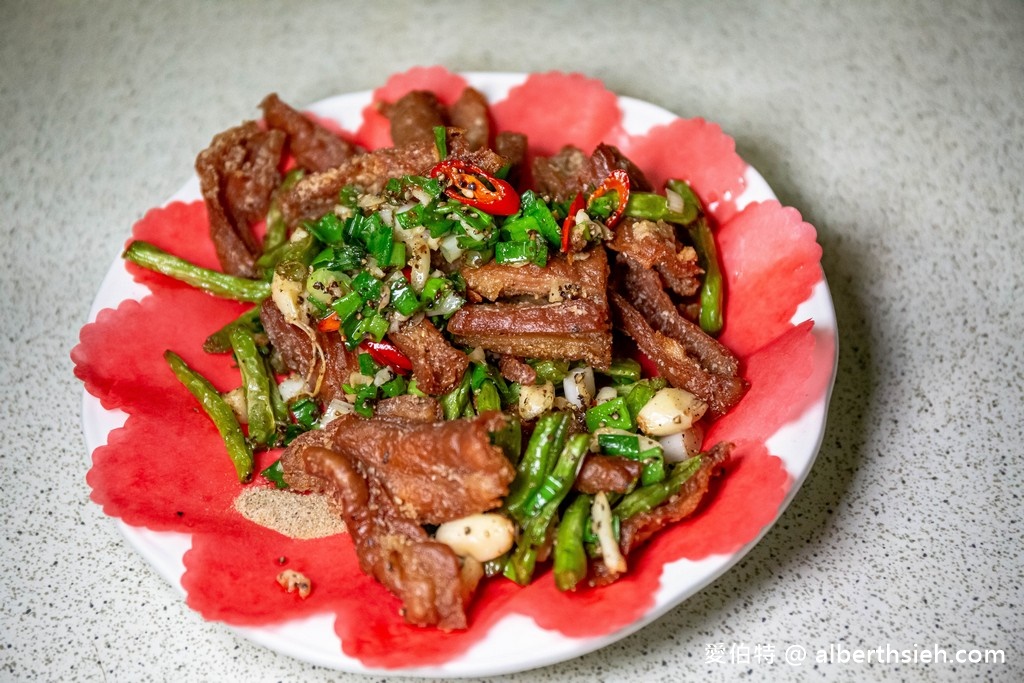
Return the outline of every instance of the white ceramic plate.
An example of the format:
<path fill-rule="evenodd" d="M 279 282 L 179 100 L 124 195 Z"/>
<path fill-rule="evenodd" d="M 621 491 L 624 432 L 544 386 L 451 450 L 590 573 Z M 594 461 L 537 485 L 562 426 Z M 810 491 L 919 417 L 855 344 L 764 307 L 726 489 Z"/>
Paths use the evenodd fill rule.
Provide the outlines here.
<path fill-rule="evenodd" d="M 343 653 L 330 614 L 266 627 L 233 629 L 250 640 L 303 661 L 353 672 L 434 676 L 485 676 L 530 669 L 577 657 L 618 640 L 648 624 L 716 579 L 744 556 L 770 527 L 769 523 L 757 538 L 732 554 L 710 556 L 699 561 L 679 560 L 665 565 L 652 609 L 626 627 L 599 637 L 573 638 L 540 628 L 528 616 L 510 615 L 498 622 L 485 637 L 457 658 L 437 666 L 382 670 L 369 668 Z M 812 466 L 823 436 L 828 402 L 836 370 L 833 359 L 832 375 L 822 396 L 797 419 L 776 432 L 766 443 L 771 453 L 780 456 L 793 482 L 778 512 L 779 516 L 796 494 Z M 117 521 L 127 540 L 166 580 L 181 591 L 182 559 L 192 540 L 189 534 L 150 531 Z M 108 272 L 93 303 L 89 321 L 94 321 L 100 309 L 116 307 L 123 299 L 141 299 L 149 290 L 132 280 L 118 257 Z M 110 432 L 124 424 L 124 412 L 104 410 L 96 398 L 85 392 L 83 407 L 83 424 L 88 453 L 105 444 Z M 332 97 L 313 105 L 307 110 L 338 122 L 346 130 L 358 129 L 364 107 L 372 101 L 370 91 Z M 813 318 L 816 332 L 836 338 L 835 316 L 828 287 L 823 278 L 793 316 L 794 323 Z M 626 132 L 634 135 L 677 118 L 674 114 L 652 104 L 626 97 L 619 97 Z M 510 88 L 525 80 L 525 74 L 468 73 L 464 77 L 492 101 L 504 98 Z M 754 169 L 747 167 L 745 192 L 736 200 L 738 210 L 752 202 L 776 199 L 770 187 Z M 198 182 L 195 177 L 167 201 L 200 199 Z"/>

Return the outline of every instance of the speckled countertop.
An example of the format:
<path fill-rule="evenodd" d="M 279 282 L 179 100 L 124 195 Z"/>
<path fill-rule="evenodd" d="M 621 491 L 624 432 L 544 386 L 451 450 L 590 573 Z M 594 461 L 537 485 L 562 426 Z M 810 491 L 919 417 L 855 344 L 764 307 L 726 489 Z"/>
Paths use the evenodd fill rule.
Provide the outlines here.
<path fill-rule="evenodd" d="M 260 96 L 274 90 L 296 104 L 379 85 L 390 73 L 423 63 L 477 71 L 577 70 L 602 79 L 615 91 L 718 122 L 782 198 L 818 228 L 841 333 L 841 360 L 825 438 L 815 469 L 781 520 L 736 568 L 649 627 L 598 653 L 510 678 L 521 680 L 1024 680 L 1024 573 L 1020 459 L 1024 449 L 1024 8 L 1020 2 L 788 2 L 771 3 L 650 2 L 628 8 L 622 3 L 332 3 L 5 3 L 0 27 L 0 192 L 2 207 L 0 381 L 9 398 L 0 406 L 4 578 L 0 603 L 0 680 L 364 680 L 311 666 L 253 645 L 219 624 L 204 622 L 125 542 L 112 521 L 90 502 L 80 416 L 82 391 L 68 357 L 109 261 L 144 208 L 159 204 L 181 185 L 211 134 L 254 114 Z M 1004 664 L 834 664 L 708 661 L 707 645 L 823 648 L 837 642 L 848 648 L 1003 649 Z"/>

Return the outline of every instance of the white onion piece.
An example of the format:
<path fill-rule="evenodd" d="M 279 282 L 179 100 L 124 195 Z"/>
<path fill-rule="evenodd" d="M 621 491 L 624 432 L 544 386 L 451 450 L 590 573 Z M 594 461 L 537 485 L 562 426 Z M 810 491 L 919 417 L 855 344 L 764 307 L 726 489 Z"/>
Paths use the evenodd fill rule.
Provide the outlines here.
<path fill-rule="evenodd" d="M 595 405 L 600 405 L 616 398 L 618 394 L 615 388 L 610 386 L 606 386 L 601 388 L 597 393 L 594 400 Z"/>
<path fill-rule="evenodd" d="M 350 373 L 348 384 L 354 387 L 359 386 L 372 384 L 374 379 L 373 377 L 357 372 Z"/>
<path fill-rule="evenodd" d="M 645 404 L 636 417 L 638 426 L 644 433 L 654 436 L 663 436 L 680 433 L 692 426 L 693 422 L 702 417 L 708 405 L 689 392 L 682 389 L 668 387 L 660 390 Z"/>
<path fill-rule="evenodd" d="M 463 249 L 458 246 L 458 236 L 453 234 L 442 239 L 439 244 L 440 251 L 442 255 L 448 263 L 452 263 L 462 256 Z"/>
<path fill-rule="evenodd" d="M 373 378 L 373 384 L 378 387 L 381 386 L 392 379 L 394 375 L 388 367 L 384 367 L 375 374 Z"/>
<path fill-rule="evenodd" d="M 441 524 L 437 529 L 435 535 L 436 540 L 448 546 L 459 556 L 472 558 L 480 562 L 484 562 L 497 558 L 510 549 L 514 543 L 514 526 L 511 520 L 500 514 L 494 513 L 479 513 Z"/>
<path fill-rule="evenodd" d="M 326 408 L 319 422 L 320 428 L 324 427 L 336 418 L 346 414 L 354 413 L 354 408 L 353 404 L 337 399 L 333 399 Z"/>
<path fill-rule="evenodd" d="M 622 555 L 618 543 L 615 539 L 610 505 L 604 492 L 600 492 L 596 495 L 592 504 L 591 515 L 591 529 L 598 538 L 602 554 L 602 559 L 606 567 L 614 574 L 620 574 L 625 572 L 627 568 L 625 559 Z"/>
<path fill-rule="evenodd" d="M 568 402 L 581 409 L 590 405 L 595 393 L 595 386 L 594 373 L 591 367 L 587 366 L 570 370 L 563 380 L 564 396 Z"/>
<path fill-rule="evenodd" d="M 305 283 L 289 279 L 276 272 L 272 278 L 271 291 L 272 299 L 287 323 L 298 324 L 303 318 L 300 302 L 300 298 L 305 288 Z"/>
<path fill-rule="evenodd" d="M 437 305 L 425 311 L 428 316 L 444 315 L 448 315 L 455 312 L 465 303 L 465 299 L 453 290 L 449 289 L 437 304 Z"/>
<path fill-rule="evenodd" d="M 295 374 L 291 374 L 279 384 L 279 392 L 282 398 L 285 402 L 289 402 L 296 398 L 304 392 L 305 382 L 303 378 Z"/>
<path fill-rule="evenodd" d="M 486 355 L 483 347 L 478 346 L 466 355 L 472 361 L 482 364 L 486 364 Z"/>
<path fill-rule="evenodd" d="M 410 268 L 410 285 L 416 293 L 421 292 L 429 276 L 431 251 L 426 241 L 422 236 L 418 235 L 407 242 L 407 257 Z"/>
<path fill-rule="evenodd" d="M 542 385 L 524 385 L 520 387 L 518 407 L 521 419 L 532 420 L 551 409 L 554 403 L 555 393 L 553 383 L 547 382 Z"/>

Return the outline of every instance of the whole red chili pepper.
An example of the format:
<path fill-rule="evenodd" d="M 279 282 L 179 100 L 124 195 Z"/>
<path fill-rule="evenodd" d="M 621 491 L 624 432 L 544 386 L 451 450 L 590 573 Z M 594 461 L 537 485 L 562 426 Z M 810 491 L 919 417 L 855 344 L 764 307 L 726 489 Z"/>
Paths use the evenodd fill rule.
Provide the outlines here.
<path fill-rule="evenodd" d="M 449 159 L 439 163 L 429 171 L 430 178 L 444 177 L 448 182 L 445 192 L 449 197 L 493 215 L 512 215 L 520 209 L 520 196 L 510 184 L 489 174 L 475 165 L 456 159 Z"/>
<path fill-rule="evenodd" d="M 622 216 L 628 202 L 630 189 L 630 183 L 628 173 L 623 169 L 615 169 L 603 180 L 601 184 L 590 196 L 587 203 L 588 209 L 596 199 L 612 191 L 616 191 L 618 198 L 618 203 L 617 207 L 604 222 L 607 227 L 612 228 L 618 223 Z"/>
<path fill-rule="evenodd" d="M 569 252 L 572 228 L 576 225 L 575 217 L 579 210 L 584 209 L 584 199 L 582 193 L 578 192 L 569 209 L 568 214 L 562 226 L 562 233 L 561 252 L 565 253 Z"/>
<path fill-rule="evenodd" d="M 367 339 L 360 344 L 360 348 L 367 353 L 380 365 L 385 365 L 398 374 L 403 375 L 408 374 L 412 369 L 412 364 L 409 358 L 390 342 L 386 341 L 377 342 Z"/>

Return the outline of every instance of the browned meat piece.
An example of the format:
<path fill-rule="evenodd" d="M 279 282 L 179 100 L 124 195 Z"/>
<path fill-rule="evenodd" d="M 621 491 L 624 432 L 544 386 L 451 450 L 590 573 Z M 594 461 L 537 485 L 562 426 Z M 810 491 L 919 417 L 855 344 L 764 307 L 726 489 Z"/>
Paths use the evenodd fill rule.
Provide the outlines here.
<path fill-rule="evenodd" d="M 626 171 L 630 180 L 630 189 L 634 191 L 650 192 L 652 187 L 641 169 L 629 159 L 616 147 L 601 143 L 595 150 L 591 158 L 591 165 L 598 183 L 610 174 L 612 170 L 621 169 Z"/>
<path fill-rule="evenodd" d="M 610 296 L 617 326 L 633 338 L 637 345 L 657 366 L 660 372 L 672 386 L 685 389 L 708 403 L 711 414 L 715 417 L 723 415 L 742 398 L 747 388 L 747 382 L 736 375 L 712 373 L 702 367 L 698 361 L 690 357 L 682 343 L 652 328 L 640 313 L 620 294 L 611 291 Z"/>
<path fill-rule="evenodd" d="M 422 626 L 437 626 L 443 629 L 461 629 L 467 626 L 466 607 L 482 574 L 479 564 L 472 560 L 461 561 L 447 545 L 431 540 L 422 527 L 398 515 L 390 500 L 373 478 L 368 482 L 362 477 L 355 463 L 343 453 L 312 446 L 304 451 L 302 464 L 308 475 L 322 481 L 341 511 L 355 546 L 362 570 L 375 578 L 403 601 L 402 612 L 407 622 Z"/>
<path fill-rule="evenodd" d="M 578 148 L 568 145 L 551 157 L 538 157 L 533 160 L 532 168 L 534 187 L 540 194 L 550 196 L 559 201 L 571 201 L 578 192 L 587 193 L 597 187 L 612 170 L 620 168 L 626 170 L 630 180 L 631 189 L 638 191 L 650 191 L 651 187 L 641 170 L 613 146 L 601 143 L 595 150 L 592 156 L 588 156 Z"/>
<path fill-rule="evenodd" d="M 262 250 L 250 227 L 265 218 L 272 192 L 279 182 L 278 166 L 286 137 L 281 131 L 262 131 L 255 122 L 248 122 L 215 136 L 210 146 L 198 155 L 195 165 L 209 218 L 211 237 L 222 268 L 230 274 L 253 278 L 258 274 L 254 263 Z"/>
<path fill-rule="evenodd" d="M 428 143 L 418 143 L 399 148 L 385 148 L 351 157 L 339 167 L 306 176 L 280 197 L 282 213 L 288 225 L 293 226 L 302 221 L 320 218 L 337 204 L 340 190 L 348 184 L 359 186 L 364 192 L 379 193 L 388 179 L 409 174 L 421 174 L 433 167 L 438 159 L 436 148 L 432 140 Z"/>
<path fill-rule="evenodd" d="M 584 258 L 577 257 L 571 262 L 564 256 L 555 256 L 543 269 L 531 264 L 518 267 L 490 263 L 478 268 L 466 268 L 461 271 L 471 294 L 499 303 L 466 305 L 451 317 L 447 330 L 456 336 L 458 342 L 467 346 L 481 346 L 489 351 L 521 357 L 579 359 L 601 367 L 607 367 L 611 357 L 611 331 L 606 294 L 608 271 L 607 259 L 603 249 L 594 249 Z M 537 301 L 504 302 L 500 299 L 532 297 Z"/>
<path fill-rule="evenodd" d="M 323 352 L 324 372 L 317 396 L 326 404 L 335 399 L 344 399 L 343 385 L 348 384 L 351 374 L 359 368 L 356 354 L 347 350 L 344 342 L 339 334 L 335 332 L 324 332 L 316 331 L 317 340 Z"/>
<path fill-rule="evenodd" d="M 388 417 L 399 418 L 411 421 L 428 423 L 433 422 L 441 422 L 444 418 L 442 408 L 439 402 L 431 397 L 406 394 L 380 400 L 375 407 L 374 413 L 375 417 Z"/>
<path fill-rule="evenodd" d="M 535 369 L 526 363 L 515 357 L 510 355 L 502 355 L 499 362 L 499 369 L 502 376 L 510 381 L 525 385 L 533 385 L 536 381 L 537 375 Z"/>
<path fill-rule="evenodd" d="M 620 534 L 620 545 L 623 555 L 627 556 L 651 537 L 663 529 L 691 515 L 697 508 L 709 489 L 711 478 L 720 472 L 721 467 L 729 457 L 733 448 L 733 443 L 718 443 L 702 455 L 703 460 L 700 469 L 688 480 L 684 483 L 679 491 L 662 504 L 646 512 L 636 514 L 622 522 Z M 605 585 L 617 579 L 619 575 L 611 572 L 599 559 L 591 562 L 591 583 L 595 585 Z"/>
<path fill-rule="evenodd" d="M 612 336 L 607 306 L 584 300 L 571 300 L 553 304 L 502 303 L 465 305 L 451 317 L 447 328 L 460 344 L 473 347 L 478 346 L 496 353 L 535 358 L 558 358 L 572 360 L 584 360 L 600 369 L 610 366 Z"/>
<path fill-rule="evenodd" d="M 638 265 L 648 269 L 656 268 L 673 291 L 684 297 L 692 296 L 698 292 L 701 285 L 700 277 L 704 272 L 699 265 L 696 251 L 691 247 L 677 245 L 673 227 L 662 221 L 655 222 L 647 220 L 628 218 L 616 228 L 614 239 L 607 245 L 613 250 L 629 258 Z"/>
<path fill-rule="evenodd" d="M 449 153 L 448 159 L 457 159 L 476 166 L 487 173 L 494 175 L 507 164 L 507 160 L 488 147 L 476 148 L 471 147 L 468 139 L 462 129 L 454 128 L 447 128 L 447 145 Z"/>
<path fill-rule="evenodd" d="M 445 125 L 446 112 L 444 107 L 432 92 L 416 90 L 408 93 L 392 104 L 384 108 L 383 112 L 390 122 L 391 138 L 394 147 L 401 147 L 412 144 L 434 144 L 433 127 Z"/>
<path fill-rule="evenodd" d="M 599 305 L 605 304 L 608 273 L 608 264 L 604 249 L 594 249 L 578 255 L 570 262 L 565 255 L 558 255 L 550 259 L 543 268 L 530 264 L 520 266 L 502 265 L 492 261 L 478 268 L 467 267 L 462 269 L 461 273 L 469 289 L 490 301 L 526 295 L 553 302 L 575 299 L 587 299 Z"/>
<path fill-rule="evenodd" d="M 263 111 L 265 121 L 270 128 L 282 131 L 287 135 L 287 144 L 298 165 L 310 171 L 319 172 L 338 166 L 355 153 L 354 146 L 320 125 L 314 122 L 279 99 L 275 92 L 265 98 L 260 105 Z"/>
<path fill-rule="evenodd" d="M 689 355 L 697 360 L 702 367 L 715 374 L 737 375 L 739 371 L 739 362 L 728 349 L 706 333 L 697 325 L 680 315 L 667 293 L 662 288 L 658 274 L 641 266 L 630 258 L 624 258 L 623 262 L 622 282 L 628 299 L 654 329 L 681 343 Z"/>
<path fill-rule="evenodd" d="M 603 455 L 591 453 L 587 456 L 575 481 L 574 488 L 579 491 L 589 494 L 596 494 L 603 491 L 608 492 L 625 493 L 640 477 L 643 466 L 641 462 L 620 457 Z"/>
<path fill-rule="evenodd" d="M 489 105 L 483 94 L 473 88 L 467 87 L 458 99 L 449 109 L 449 122 L 452 127 L 463 129 L 467 146 L 472 150 L 488 147 L 490 135 Z"/>
<path fill-rule="evenodd" d="M 522 170 L 527 154 L 527 135 L 520 133 L 508 131 L 504 131 L 495 135 L 494 148 L 499 155 L 505 158 L 510 167 L 508 174 L 505 178 L 516 187 L 522 175 Z"/>
<path fill-rule="evenodd" d="M 389 333 L 388 339 L 410 359 L 414 378 L 420 390 L 432 396 L 442 395 L 452 390 L 458 384 L 469 365 L 469 360 L 465 353 L 452 347 L 445 338 L 426 317 L 403 324 L 397 331 Z"/>
<path fill-rule="evenodd" d="M 315 383 L 319 374 L 313 374 L 313 364 L 319 360 L 309 336 L 298 327 L 287 322 L 271 299 L 263 301 L 260 312 L 261 322 L 273 346 L 279 353 L 286 368 L 303 376 Z M 317 342 L 323 352 L 324 372 L 318 395 L 326 403 L 343 396 L 342 386 L 348 383 L 350 375 L 357 367 L 356 355 L 347 350 L 338 334 L 316 331 Z M 310 386 L 311 391 L 316 387 Z"/>
<path fill-rule="evenodd" d="M 293 476 L 303 474 L 302 453 L 309 447 L 329 448 L 344 454 L 358 464 L 368 476 L 377 480 L 392 498 L 396 508 L 404 518 L 420 523 L 438 524 L 498 507 L 516 473 L 500 448 L 491 444 L 489 434 L 503 427 L 506 419 L 499 413 L 489 413 L 472 420 L 458 420 L 430 423 L 393 417 L 360 418 L 352 414 L 338 417 L 321 430 L 310 431 L 295 439 L 281 456 L 286 481 L 297 490 L 308 490 L 308 483 Z"/>
<path fill-rule="evenodd" d="M 311 365 L 314 361 L 314 351 L 313 346 L 308 335 L 299 328 L 288 323 L 272 299 L 268 298 L 262 304 L 260 310 L 260 320 L 274 349 L 279 353 L 284 364 L 290 371 L 306 375 Z"/>

